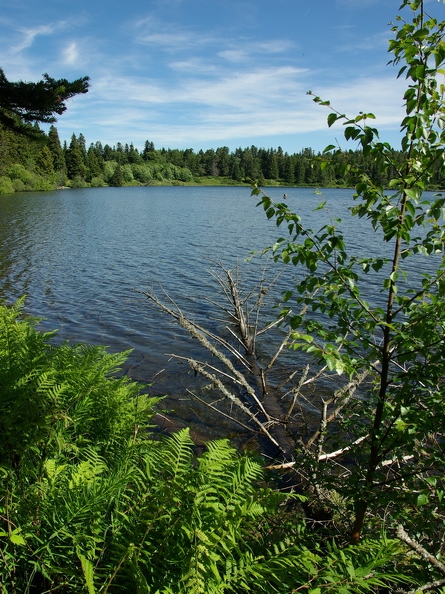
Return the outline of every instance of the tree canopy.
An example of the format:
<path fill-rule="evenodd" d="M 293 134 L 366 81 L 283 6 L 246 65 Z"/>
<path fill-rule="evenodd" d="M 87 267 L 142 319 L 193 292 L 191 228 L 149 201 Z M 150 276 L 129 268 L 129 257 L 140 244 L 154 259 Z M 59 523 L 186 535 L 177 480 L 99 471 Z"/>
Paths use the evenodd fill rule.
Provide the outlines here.
<path fill-rule="evenodd" d="M 26 125 L 32 123 L 52 123 L 56 121 L 56 115 L 60 115 L 66 111 L 66 101 L 76 95 L 87 93 L 89 89 L 89 77 L 83 77 L 70 82 L 66 79 L 54 79 L 47 74 L 43 74 L 43 79 L 35 83 L 22 81 L 10 82 L 7 78 L 2 68 L 0 68 L 0 123 L 9 128 L 23 132 L 31 130 Z"/>

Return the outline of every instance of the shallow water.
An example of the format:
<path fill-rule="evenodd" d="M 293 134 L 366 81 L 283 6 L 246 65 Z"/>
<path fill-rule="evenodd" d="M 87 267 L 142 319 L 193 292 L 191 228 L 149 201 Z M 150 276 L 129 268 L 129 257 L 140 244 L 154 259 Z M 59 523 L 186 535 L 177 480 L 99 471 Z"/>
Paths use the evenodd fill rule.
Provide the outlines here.
<path fill-rule="evenodd" d="M 260 278 L 268 258 L 255 257 L 246 265 L 243 260 L 275 241 L 284 230 L 277 230 L 273 221 L 268 221 L 248 188 L 150 187 L 73 189 L 46 193 L 26 193 L 0 197 L 0 296 L 9 303 L 26 293 L 26 311 L 44 318 L 42 329 L 58 329 L 58 339 L 106 345 L 114 351 L 133 349 L 126 370 L 135 379 L 151 384 L 150 393 L 169 395 L 164 404 L 187 424 L 193 423 L 209 434 L 208 417 L 186 392 L 196 381 L 186 367 L 167 356 L 172 353 L 182 355 L 200 353 L 187 334 L 167 317 L 149 305 L 138 291 L 154 289 L 159 295 L 168 295 L 197 321 L 223 331 L 224 324 L 218 311 L 209 300 L 215 300 L 218 285 L 208 271 L 218 261 L 228 268 L 241 264 L 245 285 L 253 285 Z M 342 216 L 346 224 L 344 231 L 351 248 L 364 256 L 381 255 L 384 246 L 365 221 L 344 217 L 352 203 L 352 191 L 339 189 L 324 190 L 322 196 L 315 194 L 313 189 L 287 189 L 289 205 L 302 215 L 304 224 L 317 229 L 324 222 Z M 280 279 L 276 294 L 288 287 L 293 270 L 288 266 Z M 367 299 L 379 299 L 379 287 L 369 285 Z M 284 190 L 272 188 L 268 193 L 275 199 L 281 199 Z M 326 199 L 327 209 L 314 212 L 317 204 Z"/>

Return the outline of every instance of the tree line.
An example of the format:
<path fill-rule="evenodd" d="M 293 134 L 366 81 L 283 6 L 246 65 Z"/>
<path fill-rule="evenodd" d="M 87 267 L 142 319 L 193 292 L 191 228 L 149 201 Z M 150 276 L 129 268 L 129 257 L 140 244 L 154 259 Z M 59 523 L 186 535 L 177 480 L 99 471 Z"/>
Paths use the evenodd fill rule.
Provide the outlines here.
<path fill-rule="evenodd" d="M 134 185 L 199 183 L 205 178 L 214 178 L 214 183 L 229 184 L 251 183 L 253 179 L 261 185 L 315 186 L 327 187 L 347 185 L 345 172 L 349 168 L 358 168 L 367 176 L 385 188 L 406 159 L 404 151 L 393 151 L 393 167 L 382 172 L 371 159 L 367 159 L 362 150 L 336 151 L 323 154 L 306 147 L 294 155 L 284 151 L 281 147 L 264 149 L 252 146 L 231 151 L 226 146 L 205 150 L 157 148 L 147 139 L 142 150 L 138 150 L 132 143 L 118 143 L 112 147 L 99 141 L 88 146 L 82 133 L 77 136 L 73 134 L 69 143 L 60 141 L 57 129 L 53 124 L 45 135 L 36 123 L 28 126 L 29 134 L 20 133 L 5 126 L 0 128 L 0 193 L 47 190 L 65 186 L 78 187 L 96 187 Z M 444 168 L 437 162 L 432 172 L 431 188 L 442 188 L 445 184 Z"/>

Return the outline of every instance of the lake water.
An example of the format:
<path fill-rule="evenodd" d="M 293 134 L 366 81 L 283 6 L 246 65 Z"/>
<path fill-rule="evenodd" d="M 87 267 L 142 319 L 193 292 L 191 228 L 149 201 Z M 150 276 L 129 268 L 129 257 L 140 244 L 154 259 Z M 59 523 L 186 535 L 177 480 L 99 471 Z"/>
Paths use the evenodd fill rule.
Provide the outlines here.
<path fill-rule="evenodd" d="M 28 193 L 0 196 L 0 297 L 10 303 L 22 295 L 27 294 L 26 311 L 44 318 L 43 329 L 58 329 L 58 339 L 106 345 L 113 351 L 133 349 L 126 371 L 135 379 L 152 383 L 151 393 L 170 394 L 167 405 L 175 409 L 186 423 L 193 422 L 199 414 L 190 403 L 185 390 L 194 381 L 186 367 L 168 359 L 166 353 L 187 354 L 195 348 L 186 333 L 172 323 L 170 319 L 149 306 L 138 292 L 154 288 L 159 295 L 164 291 L 200 323 L 214 323 L 215 309 L 207 299 L 215 299 L 217 283 L 208 272 L 217 260 L 230 269 L 277 239 L 281 233 L 256 204 L 259 199 L 250 196 L 250 188 L 164 187 L 132 187 L 126 188 L 71 189 L 45 193 Z M 324 190 L 321 197 L 309 189 L 287 189 L 289 205 L 303 216 L 303 222 L 317 229 L 327 219 L 345 215 L 353 202 L 351 190 L 335 189 Z M 345 229 L 351 248 L 365 256 L 382 254 L 382 243 L 365 222 L 356 218 Z M 242 266 L 248 284 L 259 278 L 268 259 L 259 257 Z M 283 189 L 273 188 L 267 191 L 275 200 L 282 197 Z M 279 282 L 284 290 L 292 271 L 289 267 Z M 327 211 L 312 211 L 324 199 L 328 205 Z M 369 287 L 370 295 L 378 299 L 378 288 Z"/>

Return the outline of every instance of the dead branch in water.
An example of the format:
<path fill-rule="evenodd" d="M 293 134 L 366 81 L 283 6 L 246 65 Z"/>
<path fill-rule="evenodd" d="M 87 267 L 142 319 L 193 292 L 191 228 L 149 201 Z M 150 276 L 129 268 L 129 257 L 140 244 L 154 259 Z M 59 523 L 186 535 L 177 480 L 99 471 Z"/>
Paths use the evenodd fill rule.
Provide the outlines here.
<path fill-rule="evenodd" d="M 153 291 L 141 292 L 155 307 L 166 313 L 188 332 L 209 354 L 209 359 L 199 360 L 192 356 L 169 355 L 176 359 L 187 363 L 194 372 L 209 381 L 216 398 L 204 397 L 194 394 L 195 398 L 231 421 L 264 436 L 285 460 L 291 461 L 298 444 L 302 444 L 315 460 L 329 459 L 332 454 L 324 451 L 326 431 L 329 425 L 339 417 L 343 408 L 354 398 L 357 389 L 365 379 L 365 374 L 342 386 L 327 399 L 317 398 L 320 402 L 319 413 L 314 408 L 314 399 L 308 397 L 307 388 L 315 385 L 328 372 L 325 366 L 314 368 L 308 364 L 299 368 L 286 369 L 286 365 L 281 365 L 281 359 L 292 345 L 292 328 L 285 331 L 279 327 L 286 320 L 284 315 L 272 320 L 264 315 L 264 310 L 271 306 L 271 294 L 276 287 L 280 274 L 267 281 L 264 274 L 253 290 L 243 292 L 238 269 L 230 270 L 220 264 L 211 273 L 220 286 L 225 303 L 207 299 L 221 313 L 227 338 L 199 324 L 186 315 L 171 297 L 162 300 Z M 298 428 L 306 425 L 305 412 L 309 407 L 314 409 L 312 425 L 318 415 L 318 426 L 303 439 Z M 285 373 L 285 377 L 277 380 L 276 368 L 278 364 Z M 237 410 L 242 420 L 233 414 L 233 406 Z M 304 306 L 301 315 L 308 309 Z"/>

